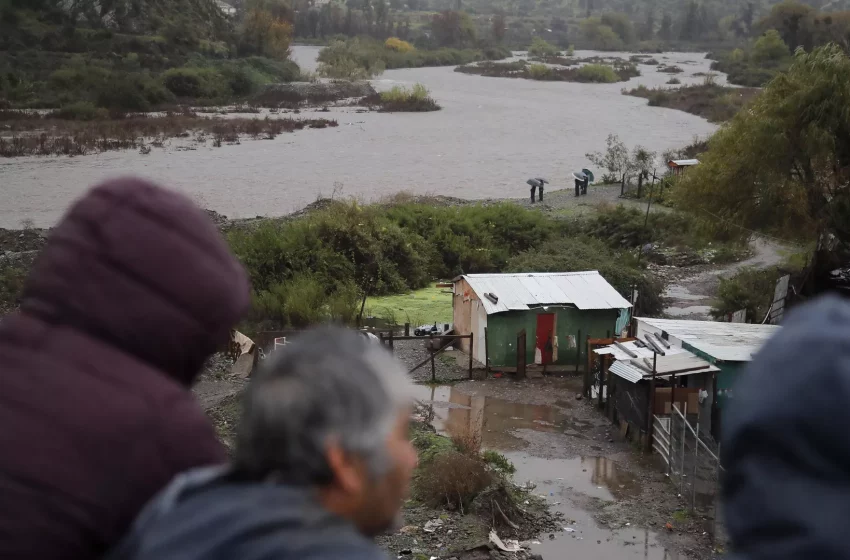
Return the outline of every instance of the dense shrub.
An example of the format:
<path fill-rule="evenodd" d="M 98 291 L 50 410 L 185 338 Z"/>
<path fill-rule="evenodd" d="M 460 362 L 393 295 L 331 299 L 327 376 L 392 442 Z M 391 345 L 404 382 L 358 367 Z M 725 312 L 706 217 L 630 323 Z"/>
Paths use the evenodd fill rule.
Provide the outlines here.
<path fill-rule="evenodd" d="M 421 112 L 439 110 L 440 106 L 436 102 L 430 95 L 430 93 L 424 85 L 416 83 L 412 88 L 407 88 L 400 86 L 395 86 L 389 90 L 379 94 L 378 99 L 380 110 L 388 112 Z M 368 104 L 369 99 L 365 100 Z"/>
<path fill-rule="evenodd" d="M 409 43 L 395 37 L 390 37 L 385 41 L 384 46 L 388 49 L 398 52 L 405 53 L 413 51 L 414 47 Z"/>
<path fill-rule="evenodd" d="M 183 67 L 167 70 L 162 77 L 163 83 L 170 92 L 179 97 L 213 99 L 225 97 L 232 92 L 220 73 L 211 68 L 197 68 Z"/>
<path fill-rule="evenodd" d="M 760 321 L 766 316 L 773 299 L 776 281 L 783 273 L 775 267 L 765 269 L 745 268 L 730 278 L 721 278 L 717 296 L 711 314 L 716 320 L 723 320 L 730 314 L 742 309 L 746 309 L 748 321 Z"/>
<path fill-rule="evenodd" d="M 588 64 L 579 68 L 577 72 L 579 81 L 597 83 L 614 83 L 621 80 L 612 66 L 600 64 Z"/>
<path fill-rule="evenodd" d="M 561 50 L 557 47 L 551 44 L 539 37 L 535 37 L 528 49 L 528 54 L 532 56 L 544 57 L 553 56 L 557 56 L 561 54 Z"/>
<path fill-rule="evenodd" d="M 323 76 L 341 79 L 365 79 L 381 73 L 385 69 L 434 66 L 448 66 L 459 65 L 486 59 L 500 59 L 510 56 L 510 51 L 501 47 L 490 47 L 486 49 L 454 49 L 450 48 L 405 50 L 401 49 L 389 48 L 383 43 L 369 38 L 358 38 L 345 41 L 335 41 L 320 52 L 318 59 L 320 63 L 319 71 Z"/>
<path fill-rule="evenodd" d="M 468 510 L 473 500 L 493 482 L 494 476 L 487 468 L 486 464 L 480 456 L 473 456 L 455 451 L 449 451 L 435 456 L 422 471 L 415 484 L 416 497 L 434 507 L 441 505 Z"/>
<path fill-rule="evenodd" d="M 61 107 L 58 111 L 54 112 L 51 116 L 56 118 L 72 120 L 81 120 L 85 121 L 108 117 L 108 112 L 103 109 L 96 107 L 93 103 L 86 101 L 81 101 L 69 104 Z"/>

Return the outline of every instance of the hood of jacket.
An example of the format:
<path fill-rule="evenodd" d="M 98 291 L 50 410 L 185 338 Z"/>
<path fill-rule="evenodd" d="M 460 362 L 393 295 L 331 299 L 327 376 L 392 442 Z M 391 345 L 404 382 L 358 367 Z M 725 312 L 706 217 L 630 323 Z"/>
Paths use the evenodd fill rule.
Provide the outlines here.
<path fill-rule="evenodd" d="M 314 488 L 303 486 L 289 486 L 271 482 L 236 481 L 226 467 L 207 467 L 191 470 L 179 476 L 144 509 L 123 541 L 107 556 L 105 560 L 201 560 L 232 558 L 243 560 L 264 560 L 270 558 L 281 560 L 386 560 L 386 555 L 371 541 L 359 533 L 353 524 L 321 507 Z"/>
<path fill-rule="evenodd" d="M 721 450 L 724 467 L 723 490 L 725 521 L 737 559 L 758 560 L 788 560 L 806 558 L 850 558 L 846 527 L 850 512 L 850 442 L 843 424 L 850 392 L 850 302 L 833 296 L 824 298 L 791 311 L 781 330 L 767 342 L 736 382 L 724 423 L 724 435 Z"/>
<path fill-rule="evenodd" d="M 125 178 L 107 182 L 93 189 L 75 204 L 52 231 L 29 276 L 22 295 L 21 312 L 49 323 L 77 329 L 157 368 L 183 385 L 191 384 L 208 356 L 227 342 L 230 330 L 249 306 L 249 284 L 246 274 L 207 215 L 184 196 L 139 179 Z"/>

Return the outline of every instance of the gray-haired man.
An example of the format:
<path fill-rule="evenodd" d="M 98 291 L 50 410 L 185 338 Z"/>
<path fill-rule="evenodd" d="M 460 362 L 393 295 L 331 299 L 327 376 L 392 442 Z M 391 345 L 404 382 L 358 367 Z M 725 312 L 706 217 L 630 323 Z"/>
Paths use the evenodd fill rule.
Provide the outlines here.
<path fill-rule="evenodd" d="M 326 328 L 306 333 L 282 350 L 256 375 L 246 393 L 232 467 L 225 469 L 199 469 L 180 476 L 142 513 L 129 536 L 112 555 L 112 559 L 153 560 L 369 559 L 385 557 L 369 538 L 393 525 L 408 491 L 410 478 L 418 457 L 406 434 L 412 399 L 411 385 L 403 369 L 386 351 L 352 330 Z"/>

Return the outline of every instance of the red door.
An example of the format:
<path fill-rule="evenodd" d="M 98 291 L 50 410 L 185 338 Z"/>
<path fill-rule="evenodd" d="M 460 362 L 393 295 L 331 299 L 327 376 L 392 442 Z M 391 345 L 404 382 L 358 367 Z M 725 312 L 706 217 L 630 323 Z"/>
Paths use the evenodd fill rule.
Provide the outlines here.
<path fill-rule="evenodd" d="M 536 338 L 536 342 L 535 346 L 540 352 L 542 359 L 541 363 L 544 364 L 552 363 L 555 331 L 554 330 L 555 314 L 537 314 Z"/>

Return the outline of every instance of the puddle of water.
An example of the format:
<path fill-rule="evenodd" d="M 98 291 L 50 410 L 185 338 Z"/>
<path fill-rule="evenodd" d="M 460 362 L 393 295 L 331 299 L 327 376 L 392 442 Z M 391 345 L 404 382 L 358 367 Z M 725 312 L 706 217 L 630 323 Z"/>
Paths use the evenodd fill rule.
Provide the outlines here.
<path fill-rule="evenodd" d="M 578 422 L 569 415 L 571 404 L 563 400 L 564 408 L 517 403 L 491 397 L 468 395 L 450 386 L 416 386 L 416 397 L 433 411 L 433 426 L 443 434 L 481 433 L 482 447 L 502 451 L 517 469 L 513 479 L 518 483 L 532 482 L 535 486 L 534 493 L 544 498 L 553 510 L 564 514 L 564 530 L 540 536 L 531 546 L 532 552 L 550 560 L 582 558 L 605 560 L 640 558 L 655 560 L 686 560 L 683 556 L 667 550 L 661 545 L 655 532 L 628 526 L 612 529 L 598 526 L 590 513 L 575 504 L 589 498 L 610 501 L 638 495 L 641 490 L 639 481 L 615 462 L 603 457 L 580 457 L 569 459 L 554 459 L 533 456 L 523 451 L 526 442 L 511 433 L 517 430 L 532 430 L 540 432 L 563 433 L 579 437 L 587 423 Z"/>
<path fill-rule="evenodd" d="M 665 308 L 664 312 L 668 315 L 675 317 L 691 315 L 703 315 L 708 316 L 712 306 L 704 305 L 699 306 L 677 307 L 671 307 Z"/>
<path fill-rule="evenodd" d="M 636 478 L 616 463 L 604 457 L 579 457 L 571 459 L 553 459 L 536 457 L 523 453 L 504 453 L 517 466 L 517 473 L 514 478 L 518 484 L 529 480 L 537 484 L 544 483 L 562 487 L 568 491 L 606 500 L 613 500 L 617 498 L 638 495 L 641 489 Z"/>
<path fill-rule="evenodd" d="M 618 479 L 609 477 L 605 468 L 594 469 L 598 459 L 582 459 L 577 464 L 590 466 L 586 472 L 579 468 L 575 478 L 570 480 L 565 476 L 563 481 L 538 475 L 539 460 L 557 464 L 561 462 L 530 458 L 524 462 L 521 458 L 511 457 L 517 469 L 516 480 L 523 480 L 529 477 L 537 484 L 534 493 L 543 495 L 553 510 L 560 512 L 564 515 L 564 531 L 543 535 L 531 547 L 533 553 L 542 555 L 546 560 L 571 560 L 578 558 L 605 560 L 616 560 L 638 558 L 649 560 L 685 560 L 684 556 L 667 550 L 659 541 L 656 532 L 626 526 L 616 529 L 601 528 L 596 523 L 589 512 L 575 506 L 570 498 L 580 485 L 595 484 L 593 480 L 610 482 Z M 576 470 L 577 465 L 560 465 L 565 468 L 564 475 Z"/>
<path fill-rule="evenodd" d="M 663 294 L 664 297 L 678 299 L 678 300 L 695 301 L 701 300 L 706 298 L 706 296 L 698 294 L 692 294 L 685 286 L 675 285 L 669 287 Z"/>
<path fill-rule="evenodd" d="M 432 424 L 438 432 L 454 435 L 459 435 L 471 433 L 480 434 L 483 447 L 502 451 L 522 449 L 527 444 L 521 439 L 511 434 L 517 430 L 528 429 L 541 432 L 568 433 L 577 437 L 581 437 L 582 428 L 589 427 L 588 423 L 573 419 L 567 411 L 552 406 L 523 404 L 492 397 L 468 395 L 450 386 L 417 386 L 415 397 L 433 410 Z"/>

